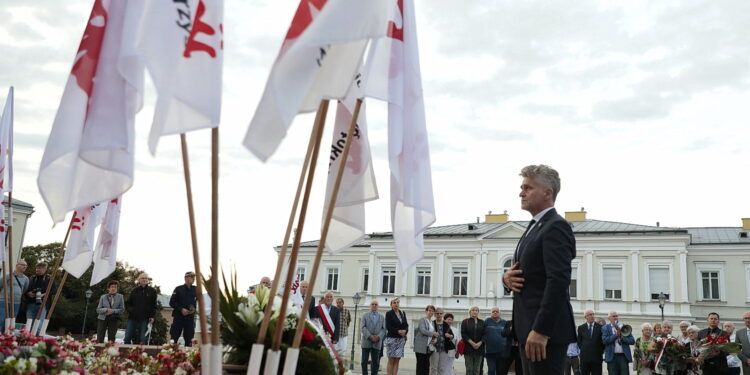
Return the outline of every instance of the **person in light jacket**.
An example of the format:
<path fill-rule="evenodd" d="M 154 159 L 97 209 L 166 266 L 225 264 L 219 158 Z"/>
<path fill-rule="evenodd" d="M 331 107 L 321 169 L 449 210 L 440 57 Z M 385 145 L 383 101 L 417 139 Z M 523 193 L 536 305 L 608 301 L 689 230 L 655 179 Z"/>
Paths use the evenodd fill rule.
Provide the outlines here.
<path fill-rule="evenodd" d="M 120 321 L 120 315 L 125 309 L 124 298 L 122 294 L 118 293 L 119 281 L 112 280 L 107 284 L 108 290 L 108 294 L 102 295 L 96 310 L 98 314 L 97 339 L 98 342 L 104 342 L 105 332 L 106 332 L 108 341 L 114 341 L 115 337 Z"/>
<path fill-rule="evenodd" d="M 361 320 L 361 331 L 362 335 L 361 340 L 362 354 L 361 358 L 362 370 L 362 375 L 367 375 L 368 358 L 371 362 L 371 375 L 377 375 L 379 369 L 380 355 L 386 335 L 385 322 L 385 317 L 378 312 L 379 302 L 373 299 L 370 303 L 370 312 L 363 314 Z"/>
<path fill-rule="evenodd" d="M 432 305 L 427 305 L 425 309 L 425 316 L 419 320 L 417 328 L 415 332 L 413 345 L 417 361 L 416 366 L 416 375 L 428 375 L 430 365 L 429 360 L 431 352 L 428 347 L 431 341 L 436 335 L 432 322 L 432 318 L 436 308 Z"/>
<path fill-rule="evenodd" d="M 5 306 L 5 291 L 3 287 L 12 285 L 13 293 L 13 304 L 14 318 L 18 315 L 22 298 L 29 288 L 29 278 L 24 273 L 27 267 L 26 260 L 20 259 L 16 265 L 14 273 L 6 276 L 4 283 L 0 283 L 0 306 Z M 5 327 L 5 309 L 0 307 L 0 333 L 2 333 L 9 327 Z M 8 298 L 10 298 L 10 293 L 8 293 Z"/>

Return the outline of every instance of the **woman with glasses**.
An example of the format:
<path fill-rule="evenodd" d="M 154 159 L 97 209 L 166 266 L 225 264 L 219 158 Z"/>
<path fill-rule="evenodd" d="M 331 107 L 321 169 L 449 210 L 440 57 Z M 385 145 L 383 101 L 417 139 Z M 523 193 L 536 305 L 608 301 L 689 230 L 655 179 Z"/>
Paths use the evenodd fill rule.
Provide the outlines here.
<path fill-rule="evenodd" d="M 448 375 L 452 374 L 453 354 L 450 352 L 455 350 L 455 338 L 453 332 L 449 323 L 443 319 L 444 313 L 443 309 L 437 308 L 435 314 L 435 318 L 433 325 L 435 332 L 435 336 L 431 341 L 431 345 L 434 350 L 430 357 L 430 375 Z M 453 318 L 451 314 L 446 315 L 450 317 L 451 323 Z"/>
<path fill-rule="evenodd" d="M 420 319 L 414 336 L 414 341 L 413 345 L 417 361 L 416 366 L 416 375 L 429 375 L 429 360 L 431 352 L 430 345 L 432 340 L 437 334 L 432 323 L 432 318 L 436 308 L 432 305 L 427 305 L 425 309 L 425 313 L 424 317 Z"/>

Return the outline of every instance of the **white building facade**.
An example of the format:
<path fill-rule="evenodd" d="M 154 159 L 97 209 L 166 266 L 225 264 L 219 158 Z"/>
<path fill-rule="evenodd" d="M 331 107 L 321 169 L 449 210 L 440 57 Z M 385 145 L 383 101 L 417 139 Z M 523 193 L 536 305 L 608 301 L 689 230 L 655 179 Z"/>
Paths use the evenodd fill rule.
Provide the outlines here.
<path fill-rule="evenodd" d="M 662 318 L 657 296 L 663 292 L 668 298 L 663 310 L 665 318 L 676 322 L 687 320 L 704 327 L 708 312 L 718 312 L 723 320 L 741 322 L 742 313 L 750 309 L 750 219 L 743 219 L 743 227 L 667 228 L 587 219 L 585 211 L 565 212 L 576 237 L 577 255 L 572 264 L 572 281 L 569 292 L 577 324 L 583 323 L 583 312 L 590 307 L 602 318 L 611 310 L 619 311 L 621 321 L 637 327 L 643 322 L 655 323 Z M 503 290 L 501 280 L 504 270 L 510 267 L 515 246 L 526 228 L 528 221 L 510 221 L 507 214 L 486 215 L 485 222 L 453 225 L 429 228 L 424 235 L 425 257 L 414 268 L 405 273 L 398 264 L 391 233 L 374 233 L 358 243 L 336 255 L 325 254 L 315 285 L 315 296 L 331 289 L 338 296 L 345 298 L 347 307 L 353 310 L 351 297 L 356 293 L 361 294 L 360 311 L 367 308 L 367 300 L 378 299 L 383 313 L 392 298 L 399 296 L 402 308 L 414 322 L 422 316 L 425 306 L 431 304 L 454 314 L 458 323 L 467 316 L 470 306 L 480 306 L 480 317 L 488 317 L 491 306 L 499 306 L 505 319 L 510 319 L 513 298 Z M 302 244 L 297 270 L 303 280 L 308 278 L 317 243 L 313 241 Z"/>

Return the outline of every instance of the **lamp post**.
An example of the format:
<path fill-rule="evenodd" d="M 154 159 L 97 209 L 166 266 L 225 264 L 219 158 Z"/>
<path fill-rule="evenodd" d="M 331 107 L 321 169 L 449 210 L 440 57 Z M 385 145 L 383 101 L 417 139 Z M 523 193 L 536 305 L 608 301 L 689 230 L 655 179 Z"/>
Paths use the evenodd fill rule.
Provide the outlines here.
<path fill-rule="evenodd" d="M 93 290 L 89 289 L 85 292 L 86 301 L 85 305 L 83 322 L 82 327 L 82 339 L 85 339 L 85 329 L 86 323 L 87 313 L 89 302 L 90 299 L 93 294 Z"/>
<path fill-rule="evenodd" d="M 355 306 L 354 323 L 352 339 L 352 343 L 351 358 L 350 365 L 349 369 L 353 371 L 354 369 L 355 342 L 356 342 L 357 313 L 358 305 L 361 299 L 360 293 L 356 293 L 352 298 Z"/>
<path fill-rule="evenodd" d="M 658 297 L 659 305 L 660 310 L 661 308 L 661 320 L 663 323 L 664 319 L 664 308 L 666 301 L 666 297 L 664 293 L 662 292 L 661 291 Z"/>

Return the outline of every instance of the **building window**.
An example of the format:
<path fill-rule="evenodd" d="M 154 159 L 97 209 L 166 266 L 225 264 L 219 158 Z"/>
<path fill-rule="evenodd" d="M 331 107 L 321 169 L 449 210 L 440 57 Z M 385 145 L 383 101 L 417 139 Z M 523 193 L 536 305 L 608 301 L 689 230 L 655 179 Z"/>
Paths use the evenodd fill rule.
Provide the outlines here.
<path fill-rule="evenodd" d="M 297 267 L 297 271 L 296 272 L 300 281 L 306 280 L 305 279 L 306 267 Z"/>
<path fill-rule="evenodd" d="M 660 293 L 664 293 L 664 294 L 668 300 L 670 297 L 669 267 L 649 267 L 649 284 L 650 296 L 651 300 L 658 300 Z"/>
<path fill-rule="evenodd" d="M 570 298 L 576 298 L 577 300 L 577 282 L 578 270 L 577 266 L 575 266 L 571 268 L 571 280 L 570 284 L 569 291 Z"/>
<path fill-rule="evenodd" d="M 510 258 L 506 260 L 503 265 L 503 274 L 511 268 L 511 264 L 512 262 L 511 258 Z M 503 287 L 503 296 L 511 296 L 511 291 Z"/>
<path fill-rule="evenodd" d="M 703 300 L 720 300 L 719 285 L 719 271 L 702 271 L 701 274 L 702 283 L 702 287 L 703 295 L 702 293 Z"/>
<path fill-rule="evenodd" d="M 622 300 L 622 270 L 621 266 L 616 268 L 604 268 L 603 271 L 604 299 L 609 300 Z"/>
<path fill-rule="evenodd" d="M 368 292 L 369 278 L 369 269 L 363 269 L 362 287 L 362 291 L 367 292 Z"/>
<path fill-rule="evenodd" d="M 468 296 L 468 268 L 453 268 L 453 283 L 452 294 L 456 296 Z"/>
<path fill-rule="evenodd" d="M 330 267 L 327 271 L 327 276 L 326 289 L 333 291 L 338 291 L 339 281 L 339 267 Z"/>
<path fill-rule="evenodd" d="M 429 268 L 417 268 L 417 288 L 416 295 L 429 295 L 430 293 L 431 276 L 431 272 Z"/>
<path fill-rule="evenodd" d="M 383 276 L 382 281 L 382 291 L 381 289 L 382 294 L 395 294 L 395 290 L 396 272 L 395 268 L 389 268 L 383 268 L 382 273 Z"/>

